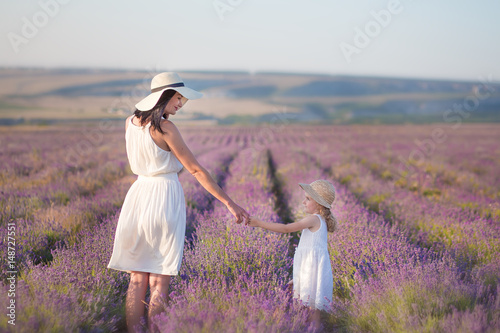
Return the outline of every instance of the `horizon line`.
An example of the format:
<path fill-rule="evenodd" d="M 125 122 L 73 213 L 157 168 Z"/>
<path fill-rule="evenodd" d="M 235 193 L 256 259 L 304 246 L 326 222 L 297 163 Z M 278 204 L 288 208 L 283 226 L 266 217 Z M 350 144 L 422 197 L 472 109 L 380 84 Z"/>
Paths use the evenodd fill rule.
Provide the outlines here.
<path fill-rule="evenodd" d="M 429 77 L 401 76 L 386 75 L 386 76 L 371 74 L 351 74 L 339 73 L 337 74 L 325 72 L 303 72 L 283 71 L 261 70 L 252 71 L 240 69 L 158 69 L 158 72 L 165 71 L 173 71 L 181 73 L 219 74 L 226 74 L 267 75 L 300 76 L 316 76 L 342 78 L 362 78 L 385 79 L 396 79 L 420 81 L 452 82 L 459 83 L 476 83 L 481 82 L 479 78 L 475 80 L 469 79 L 437 78 Z M 71 67 L 63 66 L 41 66 L 37 65 L 29 66 L 18 66 L 0 65 L 0 70 L 7 69 L 29 70 L 64 71 L 90 71 L 117 72 L 148 72 L 151 70 L 120 67 L 121 68 L 78 66 Z M 493 79 L 489 83 L 500 84 L 500 80 Z"/>

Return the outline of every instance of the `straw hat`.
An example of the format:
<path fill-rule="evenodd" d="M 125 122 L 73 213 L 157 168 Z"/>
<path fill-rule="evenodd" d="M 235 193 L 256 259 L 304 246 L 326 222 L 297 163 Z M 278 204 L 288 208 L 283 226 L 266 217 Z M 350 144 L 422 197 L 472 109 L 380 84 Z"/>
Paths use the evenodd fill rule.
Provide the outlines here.
<path fill-rule="evenodd" d="M 299 183 L 299 186 L 312 198 L 318 203 L 323 206 L 330 209 L 335 199 L 335 189 L 333 185 L 329 181 L 325 180 L 317 180 L 309 184 Z"/>
<path fill-rule="evenodd" d="M 180 93 L 184 98 L 183 105 L 189 100 L 201 98 L 203 94 L 190 88 L 186 87 L 183 81 L 177 73 L 173 72 L 165 72 L 157 75 L 152 79 L 151 86 L 151 93 L 134 106 L 141 111 L 148 111 L 154 108 L 160 98 L 162 94 L 165 90 L 174 90 Z"/>

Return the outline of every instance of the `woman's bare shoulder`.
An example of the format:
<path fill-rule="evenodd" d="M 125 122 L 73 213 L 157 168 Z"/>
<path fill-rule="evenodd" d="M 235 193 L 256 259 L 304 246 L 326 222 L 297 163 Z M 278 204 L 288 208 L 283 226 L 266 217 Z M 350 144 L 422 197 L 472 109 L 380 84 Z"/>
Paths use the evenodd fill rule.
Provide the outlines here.
<path fill-rule="evenodd" d="M 177 128 L 173 122 L 167 119 L 163 119 L 162 121 L 161 119 L 161 128 L 164 133 L 168 135 L 173 135 L 180 134 Z"/>
<path fill-rule="evenodd" d="M 135 115 L 130 115 L 132 116 L 127 117 L 125 121 L 125 128 L 127 129 L 131 120 L 134 116 Z"/>

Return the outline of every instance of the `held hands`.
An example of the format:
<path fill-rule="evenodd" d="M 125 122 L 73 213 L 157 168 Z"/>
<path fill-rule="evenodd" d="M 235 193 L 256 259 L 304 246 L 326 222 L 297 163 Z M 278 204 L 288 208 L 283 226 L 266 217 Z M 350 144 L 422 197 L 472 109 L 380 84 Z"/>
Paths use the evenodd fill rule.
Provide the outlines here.
<path fill-rule="evenodd" d="M 234 202 L 230 202 L 227 206 L 228 209 L 235 218 L 236 216 L 236 223 L 239 224 L 245 221 L 245 225 L 247 225 L 253 227 L 257 227 L 259 226 L 259 222 L 261 222 L 258 218 L 254 217 L 250 217 L 250 215 L 245 210 L 235 203 Z"/>
<path fill-rule="evenodd" d="M 245 221 L 245 224 L 248 225 L 250 218 L 249 214 L 242 208 L 234 202 L 230 202 L 227 206 L 228 209 L 231 213 L 236 219 L 235 223 L 239 224 Z"/>

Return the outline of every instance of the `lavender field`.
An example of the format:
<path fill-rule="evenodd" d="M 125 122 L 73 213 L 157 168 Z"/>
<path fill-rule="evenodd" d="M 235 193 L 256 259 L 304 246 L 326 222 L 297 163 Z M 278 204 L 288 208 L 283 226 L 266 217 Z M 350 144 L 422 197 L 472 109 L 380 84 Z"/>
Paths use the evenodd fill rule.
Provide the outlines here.
<path fill-rule="evenodd" d="M 351 126 L 180 127 L 182 134 L 196 156 L 231 197 L 252 215 L 279 223 L 289 223 L 304 215 L 300 206 L 304 196 L 297 183 L 329 179 L 338 190 L 334 211 L 339 221 L 339 231 L 329 235 L 329 248 L 334 280 L 334 289 L 330 312 L 322 314 L 322 331 L 357 332 L 500 332 L 500 125 L 463 125 L 456 129 L 435 125 Z M 122 125 L 90 124 L 84 126 L 10 127 L 0 129 L 0 202 L 1 294 L 0 332 L 120 332 L 125 330 L 124 306 L 129 274 L 107 269 L 120 208 L 127 190 L 135 179 L 128 166 Z M 300 235 L 283 235 L 235 224 L 225 208 L 210 197 L 191 175 L 184 171 L 179 175 L 186 196 L 188 224 L 181 274 L 172 280 L 170 300 L 164 313 L 156 318 L 156 325 L 165 332 L 317 332 L 308 320 L 309 310 L 293 300 L 286 286 L 291 279 L 294 249 Z"/>

